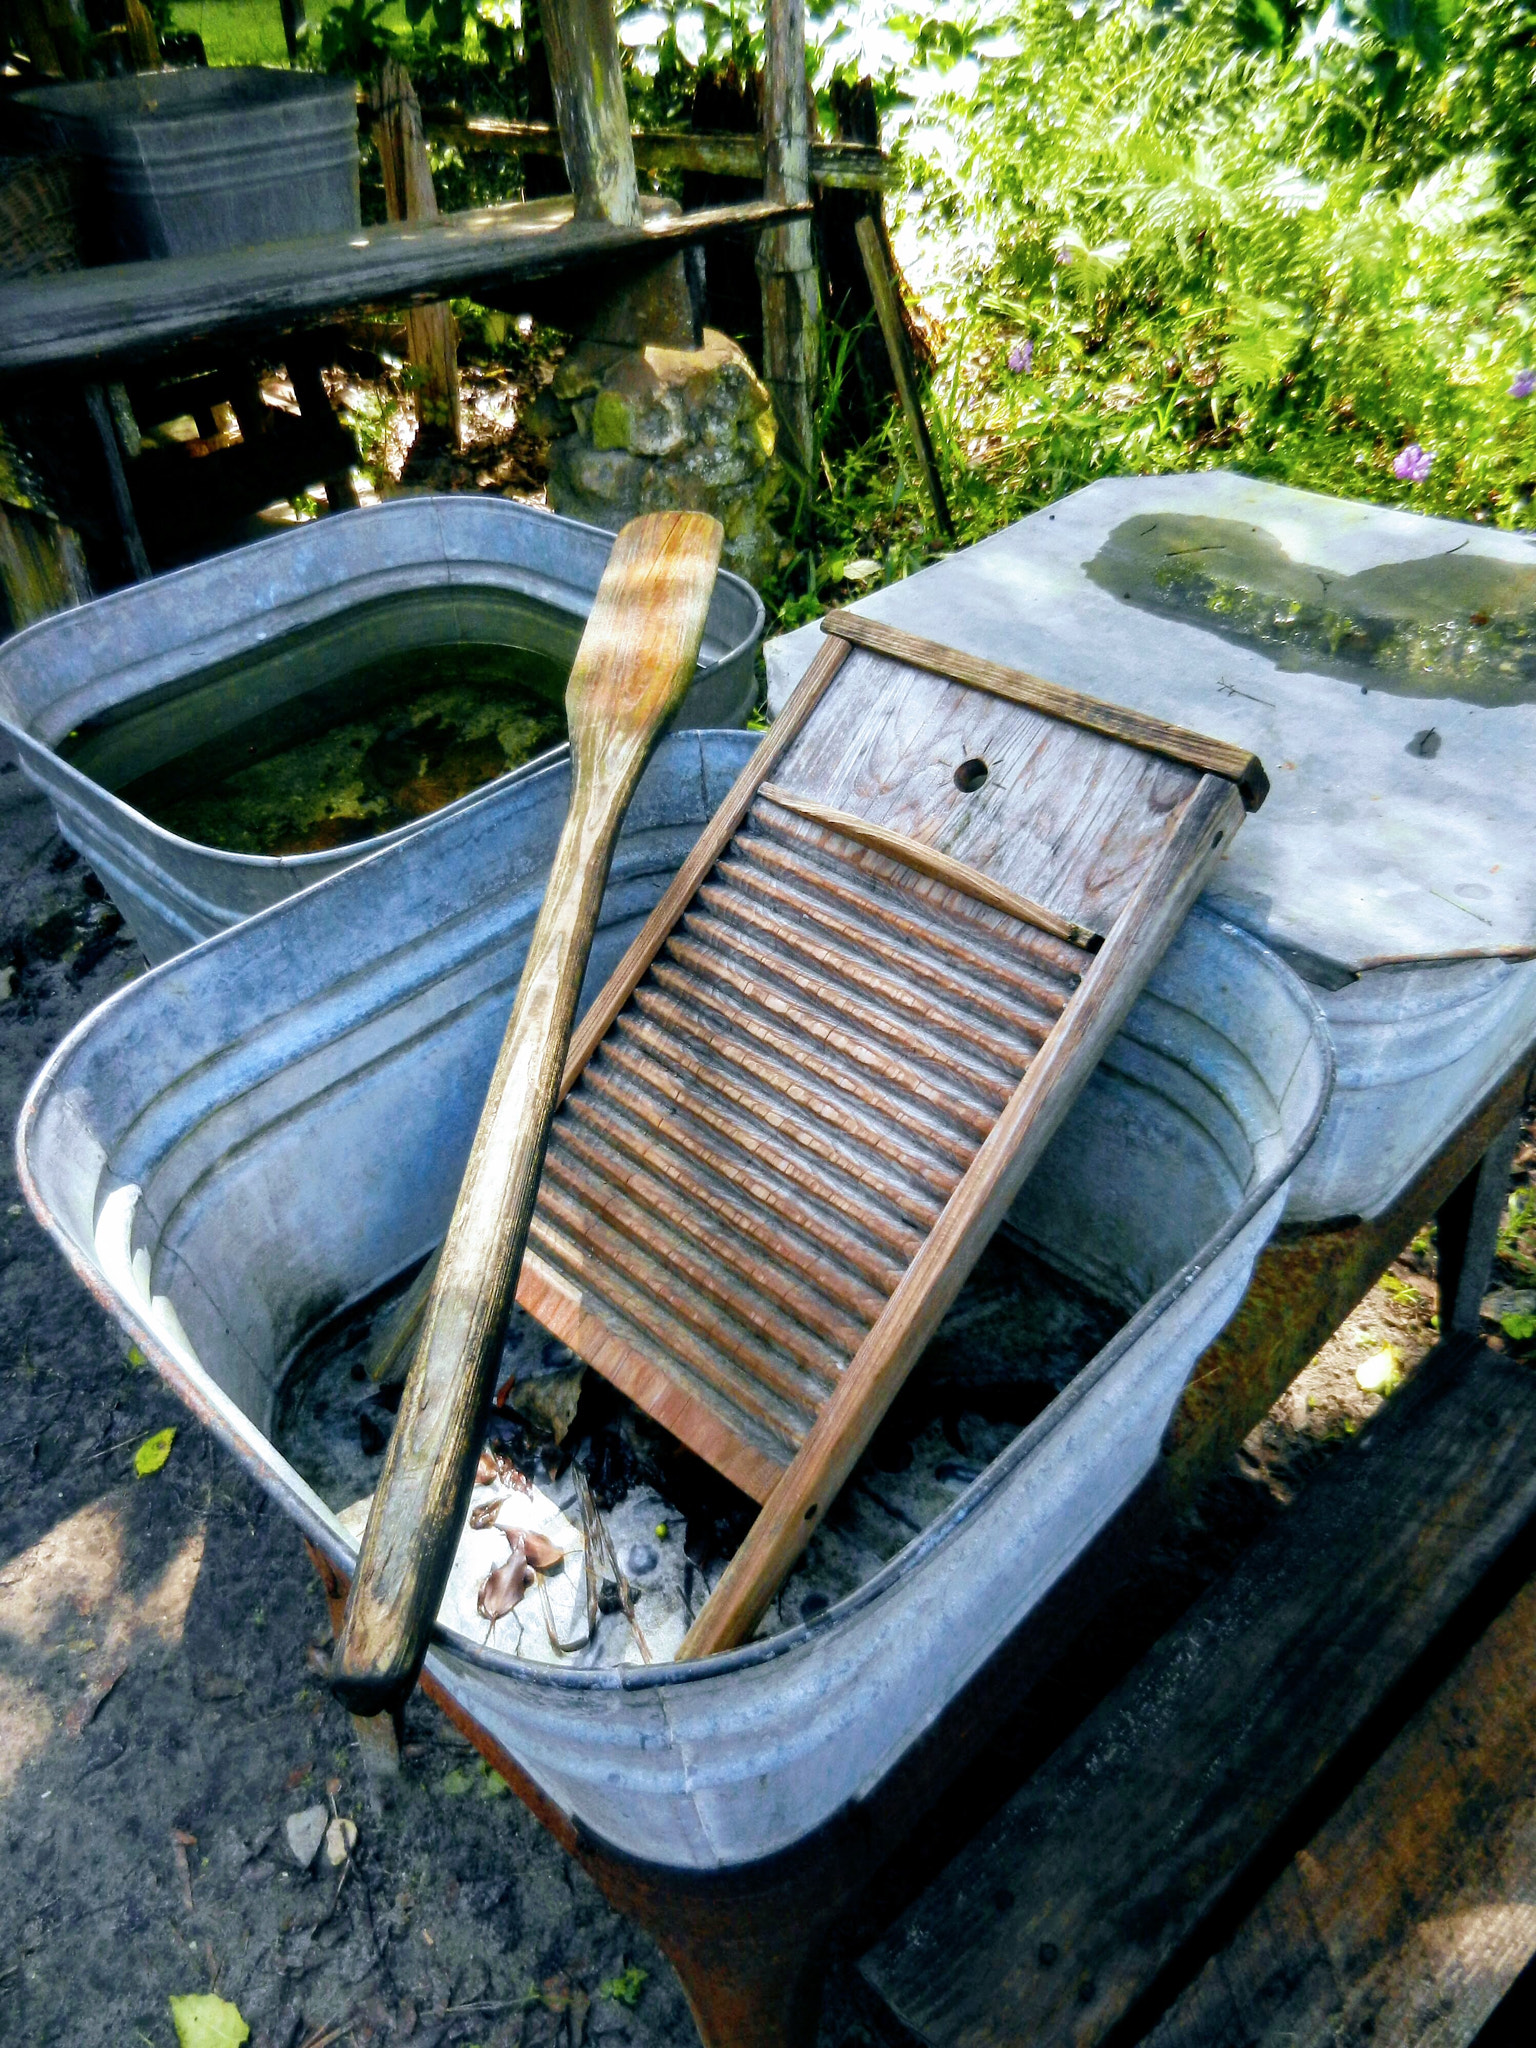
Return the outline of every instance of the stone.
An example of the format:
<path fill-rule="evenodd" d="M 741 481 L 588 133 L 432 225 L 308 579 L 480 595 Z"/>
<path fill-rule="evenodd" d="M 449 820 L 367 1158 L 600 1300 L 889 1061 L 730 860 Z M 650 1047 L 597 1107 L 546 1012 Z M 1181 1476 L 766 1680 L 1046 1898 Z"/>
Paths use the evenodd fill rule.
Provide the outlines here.
<path fill-rule="evenodd" d="M 331 1820 L 325 1830 L 324 1841 L 327 1860 L 332 1867 L 339 1868 L 347 1862 L 356 1846 L 358 1838 L 358 1830 L 354 1821 L 345 1817 L 338 1817 Z"/>
<path fill-rule="evenodd" d="M 638 505 L 645 472 L 639 460 L 626 452 L 581 448 L 573 450 L 567 462 L 571 483 L 584 496 L 615 507 L 627 518 Z"/>
<path fill-rule="evenodd" d="M 658 337 L 680 349 L 693 345 L 698 337 L 697 310 L 684 252 L 675 252 L 625 283 L 598 307 L 587 323 L 589 334 L 604 342 L 633 348 Z"/>
<path fill-rule="evenodd" d="M 726 533 L 724 564 L 753 581 L 764 580 L 777 548 L 770 515 L 783 486 L 775 460 L 776 430 L 769 392 L 738 345 L 721 333 L 707 329 L 697 349 L 653 344 L 626 350 L 588 338 L 570 352 L 526 418 L 551 440 L 548 500 L 554 510 L 615 530 L 638 512 L 669 509 L 708 511 L 721 519 Z"/>
<path fill-rule="evenodd" d="M 318 1803 L 288 1816 L 284 1824 L 284 1834 L 290 1852 L 299 1868 L 306 1871 L 310 1869 L 326 1835 L 330 1817 L 325 1806 Z"/>

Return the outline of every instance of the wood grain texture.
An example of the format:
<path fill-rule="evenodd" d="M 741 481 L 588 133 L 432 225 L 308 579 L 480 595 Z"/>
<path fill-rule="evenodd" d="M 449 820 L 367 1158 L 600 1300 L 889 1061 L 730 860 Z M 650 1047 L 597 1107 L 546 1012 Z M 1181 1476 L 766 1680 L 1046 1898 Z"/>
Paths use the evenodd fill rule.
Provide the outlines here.
<path fill-rule="evenodd" d="M 1045 1764 L 860 1967 L 905 2026 L 928 2044 L 1090 2044 L 1105 2040 L 1149 1992 L 1287 1827 L 1311 1789 L 1536 1513 L 1536 1381 L 1526 1370 L 1460 1339 L 1442 1348 L 1354 1446 L 1313 1482 L 1302 1502 L 1215 1587 Z M 1272 1920 L 1254 1938 L 1286 1947 L 1295 1933 Z M 1333 2041 L 1331 2032 L 1302 2030 L 1286 2039 Z M 1221 2044 L 1270 2038 L 1232 2030 Z M 1341 1846 L 1337 1868 L 1346 1875 L 1354 1850 Z M 1377 2039 L 1419 2039 L 1390 2029 Z"/>
<path fill-rule="evenodd" d="M 1529 1709 L 1536 1692 L 1536 1582 L 1529 1581 L 1255 1907 L 1231 1943 L 1210 1961 L 1148 2038 L 1147 2048 L 1281 2048 L 1313 2040 L 1344 2048 L 1391 2042 L 1419 2048 L 1468 2048 L 1536 1950 L 1536 1734 Z"/>
<path fill-rule="evenodd" d="M 772 781 L 784 789 L 924 844 L 988 875 L 992 881 L 1088 932 L 1108 932 L 1127 904 L 1145 864 L 1200 777 L 1198 770 L 902 660 L 857 647 L 838 688 L 824 699 L 780 762 Z"/>
<path fill-rule="evenodd" d="M 589 1011 L 572 1040 L 564 1084 L 567 1092 L 648 968 L 664 940 L 694 892 L 728 844 L 749 809 L 759 785 L 801 729 L 846 658 L 847 648 L 833 642 L 814 658 L 781 715 L 774 722 Z"/>
<path fill-rule="evenodd" d="M 979 869 L 921 841 L 836 808 L 802 798 L 776 784 L 764 784 L 759 796 L 775 805 L 828 826 L 845 836 L 925 875 L 1080 947 L 1093 948 L 1101 942 L 1101 934 L 1077 925 L 999 883 Z"/>
<path fill-rule="evenodd" d="M 546 39 L 558 123 L 567 171 L 577 202 L 577 218 L 600 220 L 623 226 L 638 226 L 641 213 L 613 0 L 540 0 L 540 19 Z"/>
<path fill-rule="evenodd" d="M 678 1655 L 688 1659 L 730 1648 L 748 1636 L 844 1482 L 946 1311 L 1193 902 L 1215 850 L 1242 820 L 1241 798 L 1231 784 L 1214 775 L 1202 778 L 1143 867 L 1136 889 L 1101 952 L 1087 965 L 1078 991 L 969 1164 L 939 1220 L 905 1274 L 685 1639 Z"/>
<path fill-rule="evenodd" d="M 955 532 L 919 390 L 917 375 L 896 283 L 888 267 L 884 242 L 875 219 L 867 214 L 856 222 L 855 236 L 896 386 L 938 528 L 952 542 Z"/>
<path fill-rule="evenodd" d="M 823 630 L 917 667 L 926 668 L 1060 719 L 1233 781 L 1241 789 L 1247 810 L 1257 810 L 1268 793 L 1268 779 L 1258 759 L 1246 750 L 1067 688 L 1025 672 L 966 654 L 850 611 L 834 611 L 821 620 Z"/>
<path fill-rule="evenodd" d="M 354 1712 L 373 1713 L 398 1706 L 415 1683 L 460 1534 L 567 1053 L 575 1009 L 619 827 L 648 758 L 692 680 L 724 534 L 718 522 L 697 513 L 663 513 L 632 521 L 617 537 L 577 653 L 565 696 L 574 776 L 570 808 L 427 1303 L 420 1337 L 372 1505 L 333 1663 L 332 1687 Z"/>
<path fill-rule="evenodd" d="M 772 395 L 782 435 L 780 453 L 799 471 L 809 492 L 816 488 L 815 410 L 820 371 L 821 329 L 818 276 L 810 218 L 802 218 L 766 234 L 759 243 L 758 262 L 762 290 L 764 379 Z M 806 67 L 804 0 L 768 0 L 764 24 L 762 96 L 765 199 L 797 205 L 809 199 L 810 106 Z"/>
<path fill-rule="evenodd" d="M 269 333 L 308 324 L 350 307 L 434 301 L 455 294 L 483 297 L 554 276 L 606 277 L 711 236 L 794 221 L 810 208 L 753 200 L 681 215 L 648 212 L 637 227 L 575 218 L 575 200 L 561 197 L 440 217 L 433 223 L 393 223 L 223 254 L 108 266 L 8 282 L 0 287 L 0 375 L 90 365 L 130 365 L 187 345 Z"/>

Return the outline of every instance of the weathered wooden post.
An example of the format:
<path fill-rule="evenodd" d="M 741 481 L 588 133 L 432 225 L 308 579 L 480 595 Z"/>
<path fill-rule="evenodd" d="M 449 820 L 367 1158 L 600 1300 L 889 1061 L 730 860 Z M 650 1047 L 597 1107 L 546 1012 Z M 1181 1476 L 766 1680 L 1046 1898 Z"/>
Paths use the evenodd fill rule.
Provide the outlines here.
<path fill-rule="evenodd" d="M 547 43 L 557 120 L 578 217 L 605 220 L 624 226 L 639 225 L 641 212 L 613 0 L 541 0 L 540 15 Z"/>
<path fill-rule="evenodd" d="M 384 62 L 373 96 L 376 117 L 374 133 L 384 183 L 386 207 L 391 221 L 436 219 L 438 212 L 418 99 L 405 66 L 390 58 Z M 410 358 L 417 378 L 415 395 L 419 428 L 432 428 L 444 434 L 455 449 L 459 445 L 461 421 L 460 391 L 456 359 L 457 325 L 447 303 L 411 307 L 406 316 Z"/>
<path fill-rule="evenodd" d="M 814 421 L 820 350 L 819 291 L 810 219 L 802 219 L 763 234 L 757 256 L 763 296 L 764 372 L 791 461 L 805 476 L 809 490 L 816 463 Z M 765 34 L 763 113 L 766 166 L 765 197 L 776 202 L 805 203 L 809 198 L 809 102 L 806 73 L 804 0 L 768 0 Z"/>

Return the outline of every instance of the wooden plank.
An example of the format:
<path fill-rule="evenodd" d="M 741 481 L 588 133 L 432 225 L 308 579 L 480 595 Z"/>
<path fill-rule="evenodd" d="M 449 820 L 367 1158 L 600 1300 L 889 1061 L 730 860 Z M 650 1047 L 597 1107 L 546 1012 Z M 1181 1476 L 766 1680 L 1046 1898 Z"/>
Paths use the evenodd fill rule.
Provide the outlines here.
<path fill-rule="evenodd" d="M 1039 711 L 1237 783 L 1249 811 L 1259 808 L 1268 792 L 1268 779 L 1258 759 L 1246 750 L 1089 696 L 1022 671 L 960 652 L 858 613 L 840 609 L 824 616 L 821 630 Z"/>
<path fill-rule="evenodd" d="M 860 648 L 851 656 L 846 675 L 782 758 L 773 780 L 783 788 L 929 846 L 991 876 L 995 882 L 1088 932 L 1108 932 L 1127 905 L 1142 871 L 1200 778 L 1191 767 L 943 675 Z"/>
<path fill-rule="evenodd" d="M 1289 2048 L 1296 2042 L 1327 2042 L 1331 2048 L 1468 2048 L 1536 1951 L 1536 1733 L 1530 1710 L 1536 1691 L 1536 1579 L 1528 1582 L 1265 1895 L 1228 1947 L 1210 1961 L 1148 2038 L 1146 2048 Z"/>
<path fill-rule="evenodd" d="M 923 1349 L 1076 1096 L 1075 1081 L 1092 1069 L 1192 904 L 1218 845 L 1241 821 L 1241 799 L 1230 782 L 1203 776 L 1157 855 L 1145 865 L 1131 900 L 1085 974 L 1079 991 L 977 1153 L 935 1228 L 916 1257 L 684 1640 L 679 1658 L 699 1657 L 732 1646 L 748 1636 L 862 1453 Z"/>
<path fill-rule="evenodd" d="M 1261 1859 L 1281 1852 L 1309 1793 L 1536 1514 L 1536 1375 L 1460 1338 L 1441 1348 L 1359 1442 L 1313 1483 L 1302 1503 L 1172 1630 L 950 1866 L 860 1967 L 894 2012 L 920 2040 L 932 2044 L 1024 2042 L 1090 2048 L 1156 1999 L 1154 1987 L 1199 1962 L 1199 1929 L 1235 1899 Z"/>
<path fill-rule="evenodd" d="M 441 217 L 433 222 L 393 223 L 224 254 L 110 266 L 12 281 L 0 287 L 0 374 L 143 360 L 174 348 L 304 325 L 349 307 L 432 301 L 460 293 L 474 297 L 558 275 L 639 266 L 714 234 L 773 227 L 808 215 L 809 208 L 759 200 L 680 215 L 649 211 L 637 227 L 574 218 L 575 200 L 565 197 Z"/>
<path fill-rule="evenodd" d="M 801 798 L 778 785 L 765 783 L 758 794 L 777 807 L 816 821 L 853 840 L 1006 913 L 1085 949 L 1096 949 L 1103 936 L 1066 920 L 995 880 L 978 869 L 916 839 L 841 810 Z"/>
<path fill-rule="evenodd" d="M 938 527 L 945 537 L 953 542 L 955 532 L 917 382 L 916 370 L 896 284 L 887 266 L 885 248 L 880 229 L 873 217 L 867 214 L 856 223 L 855 234 L 896 387 Z"/>
<path fill-rule="evenodd" d="M 761 136 L 726 132 L 670 132 L 631 130 L 631 143 L 637 171 L 648 173 L 685 170 L 762 182 L 766 171 L 766 153 Z M 467 115 L 455 105 L 427 107 L 424 118 L 430 132 L 462 149 L 532 156 L 562 156 L 559 130 L 550 124 L 482 114 Z M 885 190 L 894 183 L 894 169 L 881 149 L 846 140 L 811 140 L 808 154 L 810 183 L 838 189 Z"/>

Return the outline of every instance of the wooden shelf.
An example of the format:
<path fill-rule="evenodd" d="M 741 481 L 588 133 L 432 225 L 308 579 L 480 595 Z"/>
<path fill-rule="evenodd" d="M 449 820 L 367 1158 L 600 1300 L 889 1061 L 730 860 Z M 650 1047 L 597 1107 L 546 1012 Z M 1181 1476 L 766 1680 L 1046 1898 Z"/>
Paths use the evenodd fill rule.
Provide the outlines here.
<path fill-rule="evenodd" d="M 224 254 L 110 266 L 20 280 L 0 287 L 0 375 L 48 370 L 116 368 L 182 347 L 312 324 L 343 310 L 366 305 L 428 303 L 457 293 L 476 296 L 579 271 L 621 272 L 718 234 L 760 230 L 794 220 L 809 209 L 757 200 L 680 214 L 656 208 L 635 228 L 574 217 L 574 200 L 564 197 L 410 222 L 393 223 Z"/>

